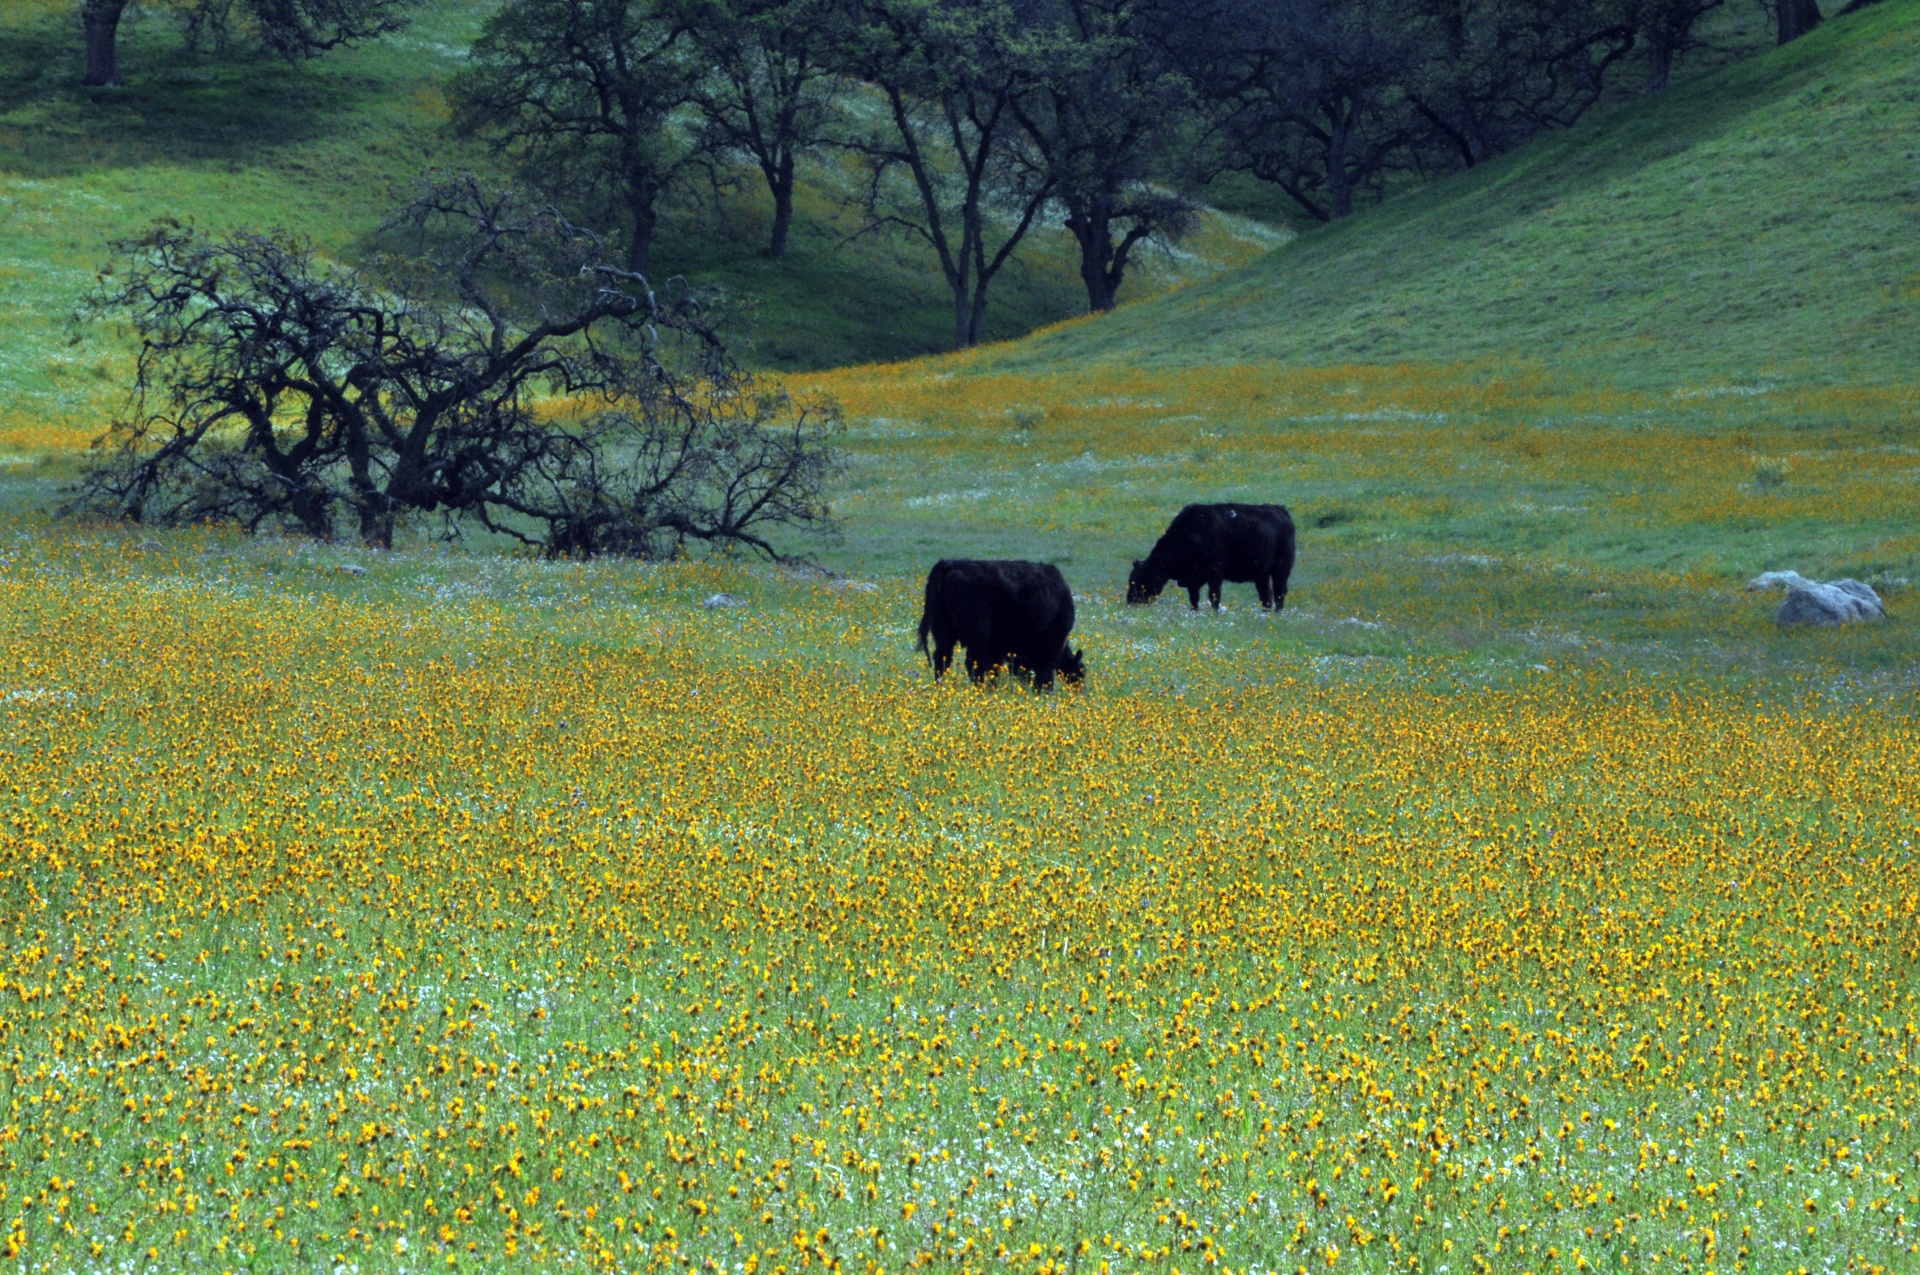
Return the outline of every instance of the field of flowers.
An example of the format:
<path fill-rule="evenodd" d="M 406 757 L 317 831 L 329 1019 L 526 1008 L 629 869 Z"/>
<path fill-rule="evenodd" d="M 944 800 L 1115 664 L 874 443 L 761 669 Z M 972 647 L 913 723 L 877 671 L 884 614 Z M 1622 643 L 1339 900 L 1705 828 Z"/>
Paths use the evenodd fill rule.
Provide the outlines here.
<path fill-rule="evenodd" d="M 201 534 L 155 540 L 16 527 L 0 550 L 0 888 L 6 899 L 0 1018 L 0 1241 L 22 1269 L 498 1269 L 537 1260 L 568 1268 L 778 1270 L 1873 1270 L 1912 1268 L 1920 1216 L 1920 872 L 1914 708 L 1794 683 L 1768 690 L 1579 662 L 1463 680 L 1448 661 L 1362 660 L 1258 648 L 1260 617 L 1137 613 L 1090 596 L 1082 620 L 1096 674 L 1087 691 L 1051 697 L 931 686 L 910 651 L 914 580 L 818 580 L 712 567 L 559 566 L 417 551 L 372 559 L 354 576 L 338 551 Z M 750 597 L 746 610 L 702 609 L 719 587 Z"/>

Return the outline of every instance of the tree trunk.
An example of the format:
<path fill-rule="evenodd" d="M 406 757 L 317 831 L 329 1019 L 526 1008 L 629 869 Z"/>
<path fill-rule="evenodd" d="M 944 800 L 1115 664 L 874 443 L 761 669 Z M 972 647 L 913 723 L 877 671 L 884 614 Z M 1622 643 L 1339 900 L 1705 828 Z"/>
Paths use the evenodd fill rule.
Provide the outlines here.
<path fill-rule="evenodd" d="M 1097 207 L 1076 211 L 1067 219 L 1066 226 L 1078 242 L 1080 249 L 1080 275 L 1087 290 L 1089 313 L 1097 314 L 1113 311 L 1117 302 L 1118 279 L 1114 268 L 1110 218 L 1103 209 Z"/>
<path fill-rule="evenodd" d="M 1118 284 L 1106 269 L 1090 268 L 1083 254 L 1082 277 L 1088 289 L 1089 313 L 1096 314 L 1108 313 L 1116 308 Z"/>
<path fill-rule="evenodd" d="M 331 509 L 329 503 L 321 493 L 314 491 L 310 485 L 302 484 L 290 502 L 291 511 L 305 532 L 317 540 L 328 541 L 332 539 Z"/>
<path fill-rule="evenodd" d="M 634 182 L 626 191 L 626 214 L 632 223 L 632 232 L 626 241 L 626 268 L 638 275 L 647 274 L 647 262 L 653 251 L 653 233 L 660 224 L 660 216 L 653 206 L 659 202 L 660 188 L 649 182 Z"/>
<path fill-rule="evenodd" d="M 657 224 L 653 193 L 649 192 L 631 196 L 629 202 L 631 226 L 627 255 L 627 269 L 634 274 L 646 275 L 649 267 L 650 251 Z"/>
<path fill-rule="evenodd" d="M 1330 220 L 1338 220 L 1351 215 L 1353 211 L 1353 185 L 1347 162 L 1348 146 L 1351 136 L 1351 113 L 1344 104 L 1333 112 L 1326 150 L 1326 175 Z"/>
<path fill-rule="evenodd" d="M 1808 33 L 1824 19 L 1816 0 L 1777 0 L 1778 34 L 1778 43 L 1783 45 Z"/>
<path fill-rule="evenodd" d="M 122 82 L 117 67 L 117 30 L 127 0 L 86 0 L 81 11 L 85 48 L 84 84 L 91 87 L 119 86 Z"/>
<path fill-rule="evenodd" d="M 987 308 L 987 281 L 983 278 L 976 283 L 971 308 L 967 344 L 969 348 L 980 345 L 984 339 L 984 321 Z"/>
<path fill-rule="evenodd" d="M 1353 195 L 1351 183 L 1346 167 L 1344 151 L 1335 147 L 1328 156 L 1327 185 L 1329 220 L 1337 220 L 1350 216 L 1353 211 Z"/>
<path fill-rule="evenodd" d="M 955 349 L 966 349 L 977 343 L 972 337 L 973 330 L 971 321 L 974 308 L 967 285 L 963 282 L 953 284 L 955 332 Z"/>
<path fill-rule="evenodd" d="M 1649 36 L 1648 55 L 1649 70 L 1647 84 L 1647 93 L 1657 93 L 1668 88 L 1674 56 L 1674 43 L 1666 31 L 1656 30 Z"/>
<path fill-rule="evenodd" d="M 393 544 L 394 520 L 391 511 L 363 505 L 360 510 L 360 537 L 363 545 L 370 548 L 391 549 Z"/>
<path fill-rule="evenodd" d="M 794 181 L 794 157 L 789 153 L 783 156 L 774 173 L 769 174 L 769 186 L 775 206 L 768 251 L 769 256 L 776 259 L 782 258 L 787 254 L 789 232 L 793 211 Z"/>

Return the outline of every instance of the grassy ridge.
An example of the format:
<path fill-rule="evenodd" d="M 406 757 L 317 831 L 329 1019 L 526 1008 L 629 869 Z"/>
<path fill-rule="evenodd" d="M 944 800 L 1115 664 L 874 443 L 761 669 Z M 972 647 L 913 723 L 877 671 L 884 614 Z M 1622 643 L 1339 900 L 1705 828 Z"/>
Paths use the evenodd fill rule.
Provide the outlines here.
<path fill-rule="evenodd" d="M 1538 360 L 1556 372 L 1637 386 L 1695 383 L 1704 376 L 1845 382 L 1911 380 L 1920 364 L 1920 2 L 1892 0 L 1822 26 L 1813 36 L 1677 86 L 1666 94 L 1597 112 L 1575 129 L 1302 238 L 1241 272 L 1007 349 L 976 366 L 1029 369 L 1089 361 L 1178 365 L 1270 361 L 1293 365 Z"/>

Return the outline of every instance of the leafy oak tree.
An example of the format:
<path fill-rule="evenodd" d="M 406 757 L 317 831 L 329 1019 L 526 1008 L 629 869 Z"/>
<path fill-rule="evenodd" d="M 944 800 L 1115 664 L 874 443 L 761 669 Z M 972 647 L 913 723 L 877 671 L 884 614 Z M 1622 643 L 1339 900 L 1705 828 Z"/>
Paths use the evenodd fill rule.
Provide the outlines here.
<path fill-rule="evenodd" d="M 1170 29 L 1176 46 L 1212 112 L 1211 134 L 1222 167 L 1244 171 L 1278 186 L 1315 220 L 1330 221 L 1351 215 L 1362 192 L 1377 188 L 1391 168 L 1406 165 L 1418 127 L 1405 90 L 1420 53 L 1409 4 L 1394 0 L 1207 0 L 1202 8 L 1177 10 Z"/>
<path fill-rule="evenodd" d="M 675 116 L 692 101 L 703 71 L 695 52 L 687 11 L 664 0 L 508 0 L 486 23 L 468 65 L 453 81 L 454 121 L 458 130 L 487 138 L 550 197 L 573 208 L 612 212 L 624 225 L 627 269 L 639 273 L 647 271 L 662 198 L 686 173 L 695 153 L 694 139 Z"/>
<path fill-rule="evenodd" d="M 867 164 L 861 204 L 868 232 L 894 230 L 922 240 L 933 250 L 952 295 L 955 347 L 968 348 L 982 341 L 990 284 L 1012 257 L 1054 191 L 1053 179 L 1021 128 L 1014 101 L 1033 85 L 1031 63 L 1016 54 L 1021 32 L 1009 0 L 848 0 L 837 36 L 836 60 L 841 70 L 866 82 L 879 99 L 878 120 L 840 143 Z"/>
<path fill-rule="evenodd" d="M 1029 0 L 1022 6 L 1018 55 L 1028 60 L 1027 88 L 1012 99 L 1015 114 L 1048 180 L 1053 200 L 1065 210 L 1064 224 L 1077 243 L 1090 312 L 1113 310 L 1134 249 L 1150 240 L 1177 241 L 1191 229 L 1199 206 L 1173 183 L 1180 174 L 1175 148 L 1189 136 L 1193 96 L 1190 83 L 1164 45 L 1153 38 L 1153 13 L 1147 0 Z"/>
<path fill-rule="evenodd" d="M 680 9 L 691 36 L 697 62 L 707 70 L 693 84 L 692 101 L 703 117 L 703 149 L 715 154 L 746 153 L 762 174 L 774 207 L 767 255 L 778 258 L 786 253 L 793 213 L 798 161 L 831 138 L 841 81 L 829 62 L 834 0 L 680 0 Z"/>

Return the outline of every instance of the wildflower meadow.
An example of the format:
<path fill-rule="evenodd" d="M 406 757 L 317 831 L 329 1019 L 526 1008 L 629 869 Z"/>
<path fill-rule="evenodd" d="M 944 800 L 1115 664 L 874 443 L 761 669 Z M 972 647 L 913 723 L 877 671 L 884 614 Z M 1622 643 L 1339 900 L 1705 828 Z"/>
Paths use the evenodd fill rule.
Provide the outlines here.
<path fill-rule="evenodd" d="M 0 1251 L 19 1270 L 928 1270 L 1054 1272 L 1901 1270 L 1920 1266 L 1919 770 L 1902 592 L 1875 632 L 1781 636 L 1725 566 L 1747 520 L 1791 522 L 1799 500 L 1900 570 L 1905 400 L 1878 399 L 1813 453 L 1793 415 L 1841 409 L 1725 394 L 1647 403 L 1420 396 L 1414 372 L 1269 384 L 1259 406 L 1235 406 L 1236 384 L 1141 379 L 1097 420 L 1070 381 L 895 384 L 880 370 L 870 400 L 845 376 L 853 464 L 839 573 L 713 563 L 544 563 L 472 546 L 370 554 L 293 540 L 14 521 L 0 543 L 0 919 Z M 964 541 L 997 516 L 981 487 L 1004 493 L 1014 534 L 1045 545 L 1053 521 L 1124 526 L 1104 559 L 1062 532 L 1091 672 L 1084 691 L 933 685 L 913 647 L 921 536 Z M 1286 499 L 1298 483 L 1302 566 L 1288 611 L 1268 617 L 1233 585 L 1221 615 L 1122 605 L 1124 570 L 1173 496 L 1208 466 Z M 1581 488 L 1572 529 L 1499 538 L 1528 484 Z M 1696 552 L 1690 564 L 1616 560 L 1597 529 L 1622 522 Z M 1434 514 L 1418 484 L 1441 456 L 1457 467 L 1450 513 Z M 1572 413 L 1658 411 L 1672 420 L 1569 428 Z M 1753 455 L 1786 457 L 1784 482 L 1756 480 Z"/>

